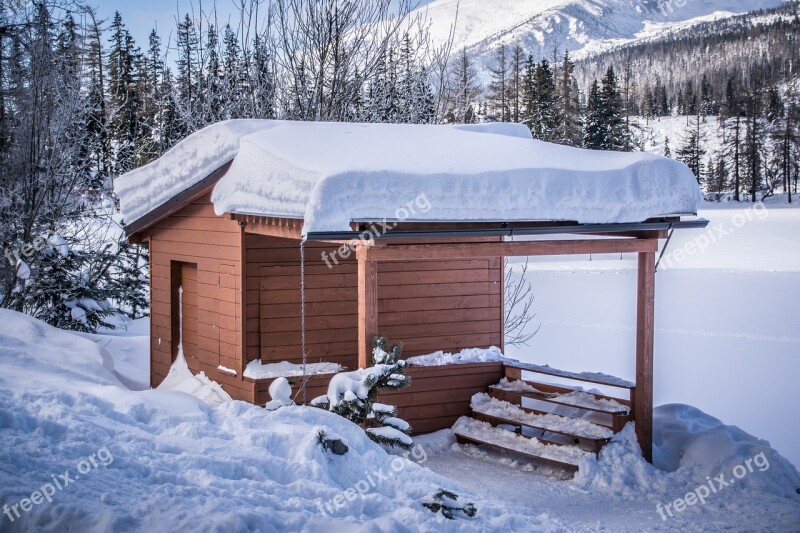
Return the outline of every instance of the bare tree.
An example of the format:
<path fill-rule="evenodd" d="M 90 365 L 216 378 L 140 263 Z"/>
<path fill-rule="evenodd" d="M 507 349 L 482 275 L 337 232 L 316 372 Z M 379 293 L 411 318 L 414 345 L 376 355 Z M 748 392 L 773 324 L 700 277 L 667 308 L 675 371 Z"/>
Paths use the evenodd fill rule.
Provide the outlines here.
<path fill-rule="evenodd" d="M 281 103 L 289 118 L 304 120 L 345 120 L 350 103 L 356 100 L 362 87 L 375 71 L 392 43 L 397 43 L 405 30 L 415 23 L 414 6 L 410 0 L 401 0 L 394 8 L 392 0 L 373 0 L 369 2 L 354 0 L 276 0 L 273 5 L 272 22 L 274 26 L 272 38 L 273 54 L 281 75 L 283 90 L 280 96 Z"/>
<path fill-rule="evenodd" d="M 526 276 L 529 266 L 527 258 L 524 264 L 519 270 L 519 279 L 514 279 L 514 270 L 509 268 L 507 258 L 504 262 L 505 275 L 504 280 L 504 326 L 505 344 L 515 346 L 526 346 L 538 332 L 541 326 L 532 331 L 527 327 L 536 316 L 533 312 L 533 306 L 535 298 L 532 285 Z"/>

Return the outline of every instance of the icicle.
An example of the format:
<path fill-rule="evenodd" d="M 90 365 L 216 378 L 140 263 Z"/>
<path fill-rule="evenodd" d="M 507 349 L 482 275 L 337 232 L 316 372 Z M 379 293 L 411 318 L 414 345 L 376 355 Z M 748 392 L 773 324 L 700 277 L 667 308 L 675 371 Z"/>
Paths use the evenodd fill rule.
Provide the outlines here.
<path fill-rule="evenodd" d="M 301 295 L 301 341 L 302 363 L 302 378 L 301 382 L 302 402 L 305 406 L 307 402 L 307 391 L 306 386 L 307 382 L 306 369 L 307 362 L 306 339 L 306 333 L 305 320 L 306 316 L 305 307 L 305 238 L 300 241 L 300 289 Z"/>
<path fill-rule="evenodd" d="M 179 353 L 183 352 L 183 296 L 184 291 L 182 285 L 178 287 L 179 319 L 179 341 L 178 345 Z"/>

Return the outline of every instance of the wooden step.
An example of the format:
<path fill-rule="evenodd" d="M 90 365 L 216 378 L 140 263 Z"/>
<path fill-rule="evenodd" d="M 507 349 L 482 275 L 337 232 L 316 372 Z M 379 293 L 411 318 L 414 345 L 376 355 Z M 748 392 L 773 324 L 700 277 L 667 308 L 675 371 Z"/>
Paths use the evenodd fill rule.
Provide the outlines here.
<path fill-rule="evenodd" d="M 545 443 L 536 438 L 523 435 L 495 427 L 490 424 L 467 417 L 461 417 L 453 427 L 457 440 L 462 443 L 481 444 L 516 453 L 570 470 L 576 471 L 583 460 L 595 454 L 573 446 L 562 446 Z"/>
<path fill-rule="evenodd" d="M 557 369 L 549 366 L 515 361 L 516 362 L 504 362 L 504 367 L 509 368 L 573 380 L 615 387 L 629 389 L 635 389 L 635 383 L 611 375 L 600 373 L 582 372 L 578 373 Z"/>
<path fill-rule="evenodd" d="M 630 407 L 614 400 L 605 398 L 591 393 L 581 391 L 561 392 L 549 392 L 540 390 L 524 381 L 519 380 L 510 382 L 505 379 L 498 384 L 490 386 L 490 392 L 522 397 L 583 410 L 612 415 L 629 415 Z M 501 395 L 498 399 L 504 399 Z"/>
<path fill-rule="evenodd" d="M 579 419 L 575 419 L 555 414 L 534 414 L 518 406 L 483 393 L 477 393 L 472 400 L 472 407 L 473 417 L 494 424 L 503 424 L 515 426 L 530 428 L 544 433 L 539 438 L 555 444 L 578 444 L 596 453 L 612 438 L 613 432 L 610 428 Z M 548 438 L 544 434 L 555 434 L 567 437 L 559 439 Z"/>

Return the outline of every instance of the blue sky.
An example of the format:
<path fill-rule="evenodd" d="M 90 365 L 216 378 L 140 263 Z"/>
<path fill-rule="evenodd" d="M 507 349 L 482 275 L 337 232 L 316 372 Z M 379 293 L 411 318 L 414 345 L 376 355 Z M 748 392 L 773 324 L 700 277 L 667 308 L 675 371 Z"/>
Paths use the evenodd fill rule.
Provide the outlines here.
<path fill-rule="evenodd" d="M 111 21 L 115 11 L 119 11 L 122 15 L 124 22 L 132 34 L 137 43 L 142 49 L 146 49 L 149 33 L 153 28 L 157 28 L 159 34 L 162 38 L 162 42 L 166 44 L 171 32 L 173 43 L 177 16 L 179 12 L 181 18 L 194 7 L 197 12 L 201 2 L 197 0 L 90 0 L 90 4 L 96 6 L 100 17 Z M 222 27 L 227 21 L 227 17 L 238 12 L 234 7 L 237 0 L 217 0 L 217 7 L 218 19 Z M 202 0 L 203 7 L 207 10 L 212 6 L 214 0 Z M 431 0 L 419 0 L 420 5 L 427 3 Z M 262 7 L 266 8 L 269 0 L 265 0 Z"/>
<path fill-rule="evenodd" d="M 163 42 L 167 42 L 170 32 L 174 36 L 177 13 L 182 18 L 185 13 L 190 12 L 193 4 L 196 11 L 199 5 L 198 1 L 182 0 L 95 0 L 94 4 L 98 9 L 100 17 L 111 21 L 115 11 L 120 11 L 123 21 L 131 32 L 138 45 L 142 48 L 146 48 L 149 34 L 153 28 L 157 28 Z M 217 10 L 221 25 L 225 24 L 228 15 L 235 12 L 232 0 L 219 0 Z M 202 2 L 206 10 L 213 3 L 209 0 Z"/>

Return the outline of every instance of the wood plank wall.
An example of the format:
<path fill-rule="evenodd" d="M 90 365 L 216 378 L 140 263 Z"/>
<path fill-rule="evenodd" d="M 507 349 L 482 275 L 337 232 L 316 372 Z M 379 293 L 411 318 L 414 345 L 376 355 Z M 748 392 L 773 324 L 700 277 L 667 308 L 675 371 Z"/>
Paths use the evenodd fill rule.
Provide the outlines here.
<path fill-rule="evenodd" d="M 476 364 L 452 365 L 438 367 L 409 367 L 405 373 L 411 378 L 411 386 L 397 391 L 384 391 L 379 394 L 378 401 L 399 407 L 397 414 L 412 426 L 412 434 L 423 434 L 451 427 L 459 417 L 469 415 L 471 411 L 470 402 L 473 395 L 479 392 L 486 392 L 489 386 L 498 383 L 504 375 L 502 363 L 480 363 Z M 311 377 L 307 386 L 307 395 L 308 401 L 326 393 L 331 374 Z M 268 388 L 273 380 L 262 380 L 257 383 L 257 403 L 263 404 L 270 400 Z M 293 386 L 294 398 L 296 402 L 300 403 L 299 379 L 295 379 Z"/>
<path fill-rule="evenodd" d="M 406 357 L 442 350 L 452 352 L 465 348 L 502 345 L 502 295 L 503 267 L 501 257 L 492 259 L 387 263 L 379 263 L 379 331 L 394 341 L 403 341 Z M 252 360 L 260 356 L 264 362 L 288 361 L 300 362 L 300 254 L 298 241 L 247 234 L 247 359 Z M 353 256 L 328 269 L 320 254 L 333 249 L 317 243 L 308 243 L 306 249 L 306 339 L 309 361 L 330 361 L 351 368 L 357 367 L 357 265 Z"/>
<path fill-rule="evenodd" d="M 151 386 L 158 386 L 166 376 L 173 359 L 173 312 L 173 301 L 176 296 L 171 280 L 172 264 L 176 262 L 196 264 L 196 314 L 196 333 L 192 332 L 190 342 L 185 348 L 190 369 L 196 373 L 202 371 L 212 379 L 221 383 L 227 392 L 235 398 L 250 401 L 254 400 L 254 385 L 241 379 L 243 350 L 241 289 L 242 249 L 242 233 L 238 223 L 218 217 L 214 212 L 209 195 L 205 195 L 173 215 L 150 228 L 142 235 L 149 240 L 151 264 Z M 240 375 L 233 377 L 218 370 L 219 365 L 236 370 Z"/>

